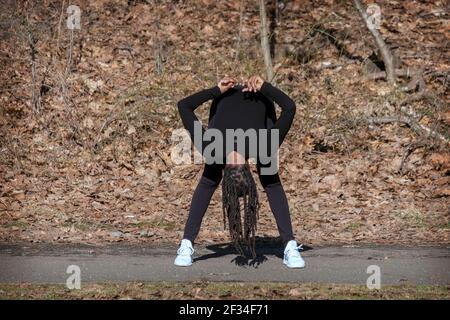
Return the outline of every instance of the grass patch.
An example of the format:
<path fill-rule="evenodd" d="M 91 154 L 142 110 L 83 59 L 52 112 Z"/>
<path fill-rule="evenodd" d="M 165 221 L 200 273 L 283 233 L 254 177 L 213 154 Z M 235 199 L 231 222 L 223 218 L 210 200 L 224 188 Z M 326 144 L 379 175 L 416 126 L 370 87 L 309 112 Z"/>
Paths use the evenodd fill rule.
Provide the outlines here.
<path fill-rule="evenodd" d="M 18 220 L 10 221 L 3 225 L 6 228 L 16 228 L 19 230 L 24 230 L 28 228 L 29 227 L 29 223 L 27 221 L 20 219 Z"/>
<path fill-rule="evenodd" d="M 69 290 L 64 285 L 28 284 L 0 284 L 0 299 L 44 299 L 48 300 L 61 299 L 245 299 L 292 299 L 296 300 L 309 299 L 450 299 L 450 286 L 418 286 L 408 285 L 384 286 L 379 290 L 370 290 L 362 285 L 291 283 L 250 283 L 228 282 L 186 282 L 182 283 L 152 282 L 150 283 L 93 283 L 82 285 L 81 290 Z"/>
<path fill-rule="evenodd" d="M 361 224 L 354 222 L 350 223 L 346 228 L 346 230 L 350 231 L 354 231 L 358 230 L 361 226 Z"/>
<path fill-rule="evenodd" d="M 450 229 L 450 222 L 446 222 L 448 223 L 443 223 L 437 226 L 441 229 Z"/>
<path fill-rule="evenodd" d="M 63 227 L 72 227 L 83 232 L 87 232 L 88 231 L 93 230 L 91 225 L 85 223 L 79 222 L 74 223 L 72 222 L 65 222 L 61 225 L 63 225 Z"/>
<path fill-rule="evenodd" d="M 172 231 L 176 229 L 176 223 L 172 221 L 168 221 L 162 218 L 157 218 L 159 219 L 156 219 L 141 221 L 135 224 L 135 226 L 136 226 L 143 229 L 162 229 L 166 231 Z"/>
<path fill-rule="evenodd" d="M 428 226 L 425 215 L 419 210 L 415 208 L 412 208 L 408 209 L 396 210 L 393 212 L 396 217 L 398 217 L 406 222 L 407 224 L 415 227 L 424 228 Z"/>

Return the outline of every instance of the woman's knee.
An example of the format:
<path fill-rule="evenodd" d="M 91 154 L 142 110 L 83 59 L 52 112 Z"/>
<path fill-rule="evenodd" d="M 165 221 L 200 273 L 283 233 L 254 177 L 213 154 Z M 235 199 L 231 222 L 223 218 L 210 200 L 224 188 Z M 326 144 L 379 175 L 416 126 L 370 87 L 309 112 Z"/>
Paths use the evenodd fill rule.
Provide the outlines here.
<path fill-rule="evenodd" d="M 217 185 L 221 182 L 222 178 L 223 165 L 217 164 L 212 164 L 210 165 L 206 164 L 202 174 L 202 177 L 201 182 L 203 181 L 204 183 L 209 184 L 213 184 Z"/>
<path fill-rule="evenodd" d="M 262 186 L 265 188 L 272 186 L 281 185 L 281 181 L 278 174 L 274 175 L 263 175 L 259 174 L 259 178 Z"/>

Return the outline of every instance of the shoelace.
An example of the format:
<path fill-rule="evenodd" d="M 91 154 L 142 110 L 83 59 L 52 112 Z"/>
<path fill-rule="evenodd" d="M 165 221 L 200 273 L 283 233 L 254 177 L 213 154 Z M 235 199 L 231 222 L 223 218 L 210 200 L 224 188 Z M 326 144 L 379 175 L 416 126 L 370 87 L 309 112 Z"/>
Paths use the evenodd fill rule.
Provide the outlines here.
<path fill-rule="evenodd" d="M 288 250 L 287 250 L 286 254 L 290 256 L 294 256 L 299 257 L 300 255 L 300 254 L 299 250 L 303 250 L 303 244 L 300 244 L 299 246 L 292 248 L 291 248 Z"/>
<path fill-rule="evenodd" d="M 177 250 L 177 254 L 182 255 L 192 255 L 194 253 L 194 249 L 190 247 L 186 246 L 182 246 Z"/>

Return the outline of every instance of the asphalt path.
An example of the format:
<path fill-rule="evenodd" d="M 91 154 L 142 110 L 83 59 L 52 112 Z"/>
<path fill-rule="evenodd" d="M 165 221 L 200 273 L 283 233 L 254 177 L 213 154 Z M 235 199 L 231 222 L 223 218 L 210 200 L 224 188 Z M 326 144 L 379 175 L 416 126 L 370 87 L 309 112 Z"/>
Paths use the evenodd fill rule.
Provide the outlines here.
<path fill-rule="evenodd" d="M 306 262 L 305 269 L 290 269 L 282 264 L 282 248 L 271 245 L 259 245 L 257 250 L 258 254 L 256 260 L 237 256 L 234 250 L 225 244 L 220 244 L 196 248 L 194 264 L 190 267 L 177 267 L 173 265 L 177 247 L 122 244 L 103 246 L 70 245 L 44 245 L 2 244 L 0 248 L 0 283 L 65 283 L 71 273 L 67 273 L 69 265 L 79 269 L 82 282 L 131 282 L 164 281 L 175 282 L 203 280 L 215 281 L 329 283 L 366 284 L 368 277 L 379 271 L 381 284 L 406 284 L 450 285 L 450 246 L 432 247 L 368 246 L 346 246 L 306 247 L 302 254 Z"/>

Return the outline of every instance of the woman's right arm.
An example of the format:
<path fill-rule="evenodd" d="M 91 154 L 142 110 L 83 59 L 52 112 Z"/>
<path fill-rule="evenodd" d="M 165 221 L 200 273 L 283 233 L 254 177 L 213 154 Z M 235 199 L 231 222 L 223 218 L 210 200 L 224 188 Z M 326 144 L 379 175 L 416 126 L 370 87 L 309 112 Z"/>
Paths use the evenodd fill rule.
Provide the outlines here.
<path fill-rule="evenodd" d="M 198 117 L 196 116 L 194 112 L 200 105 L 209 100 L 215 99 L 230 88 L 235 84 L 235 80 L 226 76 L 226 77 L 219 81 L 217 85 L 208 89 L 204 89 L 198 92 L 180 100 L 177 105 L 183 124 L 185 128 L 189 133 L 191 137 L 192 141 L 194 141 L 194 125 L 195 121 L 199 121 Z M 202 126 L 202 133 L 204 133 L 204 130 Z"/>
<path fill-rule="evenodd" d="M 190 135 L 192 140 L 194 139 L 194 125 L 195 121 L 199 121 L 198 117 L 195 115 L 194 111 L 202 104 L 207 101 L 218 97 L 221 93 L 220 89 L 218 85 L 211 88 L 204 89 L 187 97 L 180 100 L 177 105 L 183 125 Z"/>

